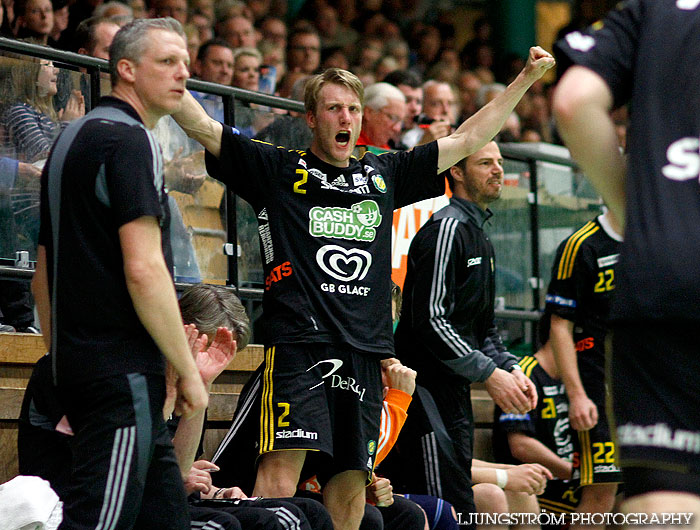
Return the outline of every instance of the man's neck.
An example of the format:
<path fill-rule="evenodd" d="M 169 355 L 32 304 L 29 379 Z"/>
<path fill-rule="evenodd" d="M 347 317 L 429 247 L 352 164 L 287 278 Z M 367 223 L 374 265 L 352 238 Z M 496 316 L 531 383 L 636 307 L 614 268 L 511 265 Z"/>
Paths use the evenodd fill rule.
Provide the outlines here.
<path fill-rule="evenodd" d="M 148 111 L 141 100 L 133 90 L 127 87 L 118 85 L 112 89 L 111 96 L 124 101 L 134 108 L 145 126 L 149 129 L 153 129 L 162 116 Z"/>

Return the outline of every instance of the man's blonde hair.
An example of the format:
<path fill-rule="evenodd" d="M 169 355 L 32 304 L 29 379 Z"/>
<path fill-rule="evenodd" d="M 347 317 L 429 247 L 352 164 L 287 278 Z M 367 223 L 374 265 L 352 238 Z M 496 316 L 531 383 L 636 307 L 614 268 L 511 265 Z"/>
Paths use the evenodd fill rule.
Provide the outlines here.
<path fill-rule="evenodd" d="M 353 91 L 358 97 L 361 107 L 364 105 L 364 88 L 359 78 L 351 72 L 337 68 L 329 68 L 322 73 L 311 77 L 307 81 L 305 85 L 304 96 L 305 109 L 315 114 L 320 92 L 324 85 L 329 83 L 336 84 L 346 87 Z"/>

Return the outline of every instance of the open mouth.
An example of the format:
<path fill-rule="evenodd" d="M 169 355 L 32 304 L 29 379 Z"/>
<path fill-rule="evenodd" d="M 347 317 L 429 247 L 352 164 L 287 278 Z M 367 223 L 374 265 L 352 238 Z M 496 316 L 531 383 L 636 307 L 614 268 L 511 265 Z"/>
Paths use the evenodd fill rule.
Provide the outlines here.
<path fill-rule="evenodd" d="M 348 131 L 342 131 L 338 133 L 337 133 L 335 137 L 336 142 L 344 146 L 348 144 L 350 140 L 350 132 Z"/>

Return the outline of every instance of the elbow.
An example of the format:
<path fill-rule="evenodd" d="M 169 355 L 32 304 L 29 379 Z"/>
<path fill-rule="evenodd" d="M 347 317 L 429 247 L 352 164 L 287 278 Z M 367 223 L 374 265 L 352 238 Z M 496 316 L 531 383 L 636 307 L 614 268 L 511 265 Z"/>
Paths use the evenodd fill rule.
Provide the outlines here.
<path fill-rule="evenodd" d="M 158 277 L 164 273 L 167 274 L 167 268 L 163 260 L 153 259 L 132 259 L 124 263 L 124 273 L 127 286 L 130 290 L 134 289 L 140 291 L 154 284 Z"/>

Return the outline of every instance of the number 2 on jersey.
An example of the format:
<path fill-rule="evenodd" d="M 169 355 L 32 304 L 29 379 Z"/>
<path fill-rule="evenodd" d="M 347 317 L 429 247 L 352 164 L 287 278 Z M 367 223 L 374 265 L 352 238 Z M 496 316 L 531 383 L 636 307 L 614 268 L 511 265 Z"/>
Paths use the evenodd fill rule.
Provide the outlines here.
<path fill-rule="evenodd" d="M 304 169 L 299 168 L 295 170 L 297 175 L 301 175 L 300 179 L 294 182 L 293 189 L 294 193 L 302 194 L 306 194 L 307 190 L 303 189 L 302 186 L 307 183 L 308 177 L 308 171 Z"/>

